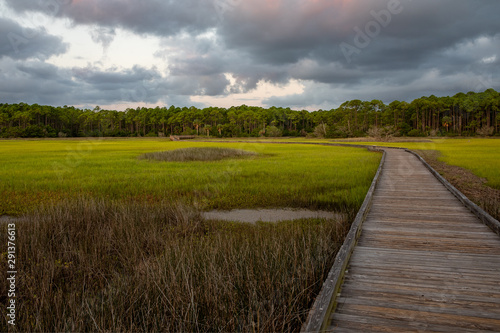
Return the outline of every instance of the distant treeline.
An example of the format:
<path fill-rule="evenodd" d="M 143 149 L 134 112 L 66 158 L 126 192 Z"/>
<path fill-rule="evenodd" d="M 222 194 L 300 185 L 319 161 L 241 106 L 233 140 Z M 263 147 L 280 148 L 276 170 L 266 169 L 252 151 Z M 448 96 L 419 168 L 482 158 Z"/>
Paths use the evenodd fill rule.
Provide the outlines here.
<path fill-rule="evenodd" d="M 173 134 L 206 135 L 220 137 L 273 136 L 293 136 L 356 137 L 369 135 L 377 137 L 400 136 L 454 136 L 491 135 L 500 134 L 500 94 L 491 88 L 481 93 L 459 93 L 452 97 L 422 97 L 411 102 L 395 101 L 387 105 L 379 100 L 366 101 L 356 100 L 347 101 L 336 109 L 310 112 L 305 110 L 296 111 L 289 108 L 240 106 L 228 108 L 210 107 L 202 109 L 182 107 L 130 108 L 125 111 L 104 110 L 97 106 L 93 109 L 80 109 L 70 106 L 59 107 L 24 104 L 0 104 L 0 138 L 113 136 L 114 137 L 137 136 L 167 136 Z"/>

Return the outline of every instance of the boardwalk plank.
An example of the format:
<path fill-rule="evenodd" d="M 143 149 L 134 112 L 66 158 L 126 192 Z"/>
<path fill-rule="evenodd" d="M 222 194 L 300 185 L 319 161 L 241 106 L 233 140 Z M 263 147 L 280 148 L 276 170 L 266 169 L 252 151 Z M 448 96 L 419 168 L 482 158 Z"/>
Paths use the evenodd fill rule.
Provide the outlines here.
<path fill-rule="evenodd" d="M 473 330 L 481 332 L 498 332 L 498 328 L 500 324 L 500 320 L 493 318 L 485 318 L 444 313 L 426 311 L 419 309 L 417 310 L 392 308 L 383 306 L 369 305 L 345 304 L 337 314 L 344 315 L 348 315 L 360 317 L 365 319 L 367 324 L 376 324 L 379 320 L 390 321 L 402 321 L 409 324 L 397 332 L 404 332 L 412 326 L 411 323 L 421 323 L 421 332 L 435 331 L 456 333 L 468 330 Z M 329 329 L 333 331 L 337 324 L 335 323 L 336 313 L 332 318 L 332 324 Z M 372 332 L 371 328 L 367 328 L 364 332 Z M 446 330 L 441 330 L 437 327 L 446 327 Z M 350 326 L 349 323 L 341 325 Z"/>
<path fill-rule="evenodd" d="M 468 287 L 463 281 L 455 281 L 451 280 L 439 285 L 433 284 L 431 280 L 422 279 L 409 281 L 410 280 L 404 278 L 398 279 L 394 278 L 389 281 L 383 278 L 377 279 L 370 275 L 351 275 L 345 282 L 346 286 L 354 285 L 361 288 L 389 288 L 395 290 L 416 290 L 423 293 L 427 292 L 438 291 L 445 295 L 451 295 L 455 296 L 460 295 L 464 297 L 471 295 L 477 297 L 488 297 L 494 299 L 500 298 L 500 291 L 498 290 L 492 289 L 491 285 L 473 285 Z"/>
<path fill-rule="evenodd" d="M 449 332 L 449 326 L 434 325 L 432 330 L 428 329 L 428 324 L 423 322 L 419 322 L 413 319 L 411 320 L 402 320 L 379 318 L 368 318 L 354 315 L 342 314 L 335 314 L 335 321 L 337 326 L 331 329 L 330 332 L 340 333 L 347 332 L 425 332 Z M 462 329 L 461 333 L 473 333 L 484 332 L 480 330 L 466 329 Z"/>
<path fill-rule="evenodd" d="M 385 283 L 372 283 L 368 282 L 362 283 L 360 280 L 356 281 L 346 282 L 343 287 L 345 291 L 354 294 L 357 292 L 373 292 L 374 290 L 378 292 L 390 293 L 407 295 L 420 296 L 424 295 L 433 299 L 452 298 L 462 301 L 468 301 L 499 304 L 500 302 L 500 289 L 493 293 L 489 288 L 483 292 L 477 292 L 474 290 L 468 293 L 465 290 L 458 293 L 451 289 L 445 289 L 426 286 L 422 284 L 418 285 L 415 284 L 409 285 L 388 284 L 386 280 Z"/>

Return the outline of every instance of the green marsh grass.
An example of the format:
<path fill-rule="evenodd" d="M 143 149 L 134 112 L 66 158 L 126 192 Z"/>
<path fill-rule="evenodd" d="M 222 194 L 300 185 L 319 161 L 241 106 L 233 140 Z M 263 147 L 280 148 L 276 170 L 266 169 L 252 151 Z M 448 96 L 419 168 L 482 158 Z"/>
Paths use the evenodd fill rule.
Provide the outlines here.
<path fill-rule="evenodd" d="M 468 169 L 478 176 L 487 179 L 487 185 L 500 190 L 500 140 L 496 139 L 469 139 L 459 140 L 455 140 L 448 140 L 444 142 L 436 142 L 437 149 L 441 154 L 440 161 Z"/>
<path fill-rule="evenodd" d="M 137 159 L 142 154 L 185 148 L 220 147 L 220 143 L 173 142 L 156 139 L 128 140 L 78 140 L 0 141 L 0 214 L 18 215 L 43 203 L 56 202 L 67 197 L 83 196 L 129 201 L 160 201 L 164 199 L 179 199 L 203 209 L 266 208 L 278 208 L 282 207 L 336 210 L 353 210 L 360 206 L 377 168 L 381 156 L 361 149 L 304 145 L 274 145 L 247 143 L 223 143 L 224 148 L 240 149 L 260 154 L 257 158 L 241 159 L 231 159 L 209 162 L 204 161 L 159 163 Z"/>
<path fill-rule="evenodd" d="M 239 143 L 172 142 L 156 139 L 127 140 L 74 140 L 0 141 L 0 214 L 25 214 L 17 223 L 18 321 L 14 331 L 269 331 L 298 331 L 332 264 L 335 254 L 342 243 L 352 218 L 361 204 L 376 171 L 381 155 L 357 148 Z M 348 218 L 338 221 L 311 219 L 273 224 L 261 223 L 254 225 L 202 220 L 200 210 L 263 207 L 321 208 L 345 212 Z M 241 149 L 259 154 L 256 158 L 185 162 L 160 162 L 138 159 L 141 154 L 187 148 L 221 147 Z M 0 315 L 6 318 L 6 284 L 0 284 Z M 0 243 L 6 244 L 6 224 L 0 224 Z M 6 255 L 2 244 L 0 267 L 6 267 Z M 7 269 L 0 269 L 0 279 L 5 280 Z M 0 330 L 7 331 L 6 321 L 1 321 Z"/>

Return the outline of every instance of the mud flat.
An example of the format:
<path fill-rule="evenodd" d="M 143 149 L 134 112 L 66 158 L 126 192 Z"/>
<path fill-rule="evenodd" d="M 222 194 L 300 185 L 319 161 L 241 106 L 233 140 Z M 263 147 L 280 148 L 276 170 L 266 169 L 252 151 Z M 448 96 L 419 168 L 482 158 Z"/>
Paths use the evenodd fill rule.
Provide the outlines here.
<path fill-rule="evenodd" d="M 344 215 L 336 212 L 321 211 L 286 209 L 239 209 L 241 210 L 221 211 L 216 210 L 202 213 L 202 215 L 205 219 L 212 220 L 219 220 L 240 222 L 249 223 L 255 223 L 259 221 L 266 222 L 275 222 L 293 220 L 311 218 L 338 219 L 342 218 Z"/>
<path fill-rule="evenodd" d="M 5 216 L 0 216 L 0 224 L 9 223 L 14 223 L 20 220 L 20 219 L 15 217 L 4 215 Z"/>

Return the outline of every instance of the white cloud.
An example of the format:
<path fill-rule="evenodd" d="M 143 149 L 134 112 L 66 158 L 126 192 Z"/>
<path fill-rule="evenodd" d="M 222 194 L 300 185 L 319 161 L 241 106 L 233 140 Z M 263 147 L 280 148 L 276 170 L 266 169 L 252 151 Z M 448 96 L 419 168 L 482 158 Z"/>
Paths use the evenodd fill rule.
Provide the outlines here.
<path fill-rule="evenodd" d="M 264 81 L 259 81 L 256 88 L 250 92 L 240 93 L 236 93 L 225 96 L 192 96 L 191 99 L 193 102 L 200 103 L 211 106 L 228 107 L 244 104 L 254 106 L 264 106 L 263 101 L 268 98 L 286 96 L 294 94 L 300 94 L 304 92 L 304 84 L 298 80 L 290 80 L 287 84 L 279 85 Z M 229 89 L 237 85 L 236 79 L 230 74 L 226 72 L 226 77 L 230 82 Z"/>

